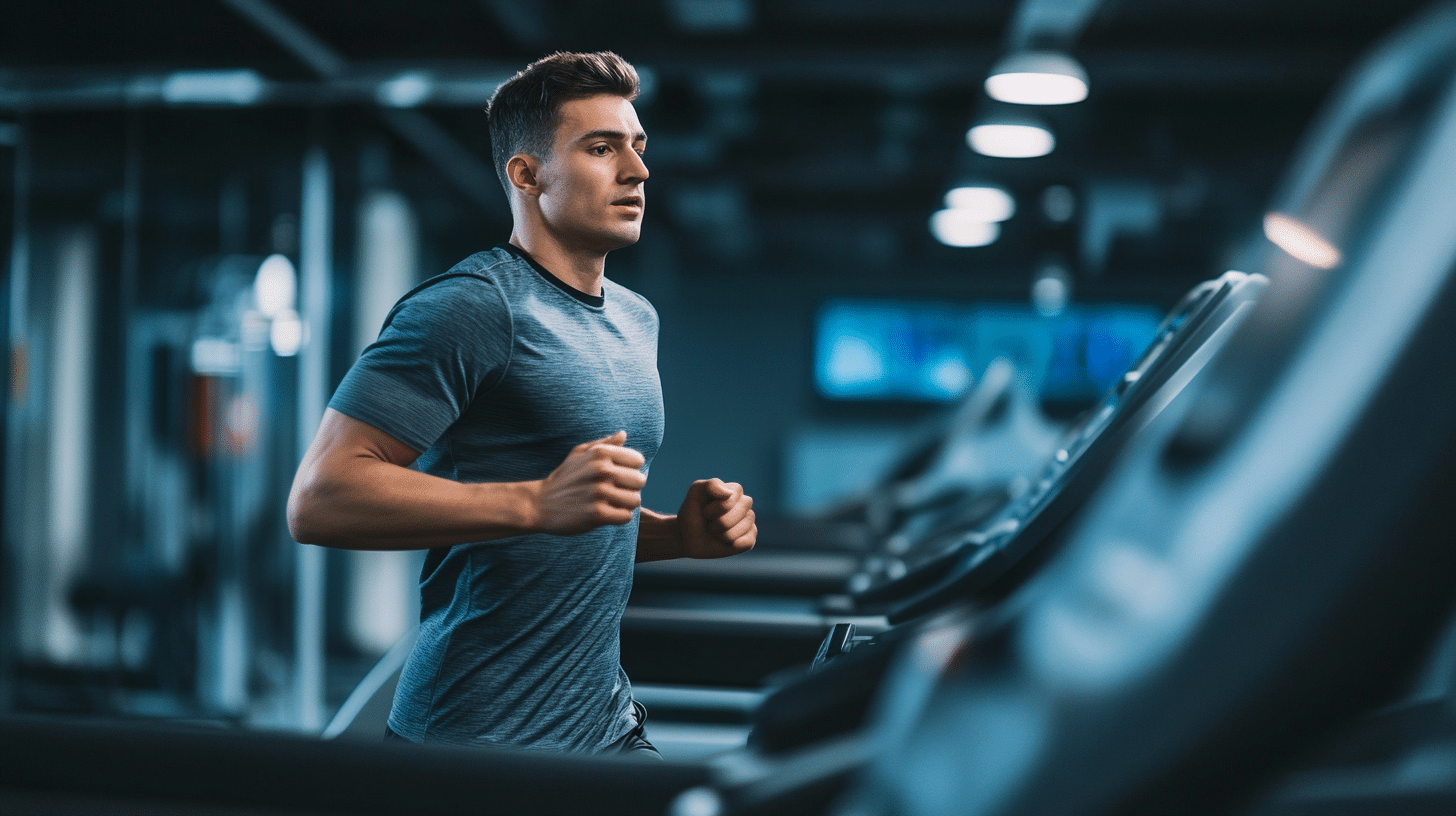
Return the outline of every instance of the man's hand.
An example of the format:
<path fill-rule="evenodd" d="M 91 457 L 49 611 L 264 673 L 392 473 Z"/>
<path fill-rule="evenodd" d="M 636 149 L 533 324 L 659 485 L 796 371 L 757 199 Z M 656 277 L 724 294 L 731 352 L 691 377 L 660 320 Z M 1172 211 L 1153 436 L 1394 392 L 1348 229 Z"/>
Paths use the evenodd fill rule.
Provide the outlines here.
<path fill-rule="evenodd" d="M 626 432 L 620 431 L 608 437 L 576 446 L 562 463 L 545 479 L 540 482 L 536 498 L 537 526 L 541 531 L 557 535 L 575 535 L 606 525 L 620 525 L 631 521 L 634 510 L 641 505 L 641 490 L 647 480 L 640 470 L 646 461 L 640 452 L 624 447 Z"/>
<path fill-rule="evenodd" d="M 682 556 L 702 559 L 723 557 L 745 552 L 753 548 L 757 536 L 756 517 L 752 509 L 753 499 L 745 494 L 741 485 L 714 478 L 710 480 L 697 480 L 690 486 L 677 518 L 682 547 Z"/>

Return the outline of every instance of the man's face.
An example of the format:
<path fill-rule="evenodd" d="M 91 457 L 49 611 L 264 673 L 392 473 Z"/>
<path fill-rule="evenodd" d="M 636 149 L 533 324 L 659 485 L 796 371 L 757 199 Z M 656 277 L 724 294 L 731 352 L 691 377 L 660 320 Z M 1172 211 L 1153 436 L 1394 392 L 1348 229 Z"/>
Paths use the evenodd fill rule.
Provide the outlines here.
<path fill-rule="evenodd" d="M 547 228 L 566 248 L 604 253 L 638 241 L 645 204 L 644 183 L 649 175 L 641 155 L 646 145 L 646 136 L 630 101 L 614 95 L 600 95 L 563 103 L 552 155 L 538 168 L 539 204 Z"/>

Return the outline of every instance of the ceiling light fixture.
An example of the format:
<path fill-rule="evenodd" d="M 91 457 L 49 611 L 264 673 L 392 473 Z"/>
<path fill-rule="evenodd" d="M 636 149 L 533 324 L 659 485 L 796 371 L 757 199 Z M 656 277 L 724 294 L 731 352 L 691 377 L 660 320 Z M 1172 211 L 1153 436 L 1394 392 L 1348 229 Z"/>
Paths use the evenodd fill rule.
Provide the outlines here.
<path fill-rule="evenodd" d="M 235 105 L 244 106 L 256 103 L 266 91 L 266 83 L 260 75 L 249 69 L 236 70 L 206 71 L 178 71 L 167 76 L 160 87 L 163 101 L 170 104 Z"/>
<path fill-rule="evenodd" d="M 1070 56 L 1057 51 L 1024 51 L 1005 56 L 995 65 L 985 83 L 986 94 L 999 101 L 1027 105 L 1060 105 L 1080 102 L 1088 96 L 1088 76 L 1080 64 Z"/>
<path fill-rule="evenodd" d="M 933 214 L 930 220 L 930 229 L 935 238 L 943 244 L 955 247 L 976 247 L 990 245 L 1000 236 L 1000 223 L 982 220 L 974 213 L 957 209 L 943 209 Z"/>
<path fill-rule="evenodd" d="M 410 108 L 417 107 L 428 99 L 434 90 L 434 84 L 427 74 L 417 71 L 406 71 L 379 85 L 376 91 L 376 99 L 381 105 L 397 108 Z"/>
<path fill-rule="evenodd" d="M 971 128 L 967 134 L 967 142 L 974 151 L 986 156 L 1004 158 L 1029 158 L 1047 155 L 1054 149 L 1056 142 L 1054 135 L 1047 128 L 1031 124 L 985 123 Z"/>
<path fill-rule="evenodd" d="M 946 208 L 973 213 L 978 219 L 989 222 L 1005 221 L 1014 215 L 1016 208 L 1015 200 L 1007 191 L 999 187 L 983 185 L 968 185 L 954 188 L 947 192 L 944 199 Z"/>

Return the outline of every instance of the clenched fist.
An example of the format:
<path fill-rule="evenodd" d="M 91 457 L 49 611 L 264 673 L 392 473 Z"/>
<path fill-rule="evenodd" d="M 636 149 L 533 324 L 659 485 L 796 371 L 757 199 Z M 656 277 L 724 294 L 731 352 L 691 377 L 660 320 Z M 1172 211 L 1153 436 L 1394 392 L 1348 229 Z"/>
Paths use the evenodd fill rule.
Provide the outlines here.
<path fill-rule="evenodd" d="M 539 530 L 556 535 L 576 535 L 602 526 L 627 524 L 641 503 L 641 490 L 647 480 L 640 470 L 646 461 L 640 452 L 624 447 L 626 432 L 620 431 L 608 437 L 577 445 L 551 474 L 539 483 L 535 503 Z"/>
<path fill-rule="evenodd" d="M 741 485 L 714 479 L 696 481 L 690 486 L 677 516 L 683 556 L 695 558 L 718 558 L 737 554 L 752 549 L 756 541 L 757 530 L 752 498 L 746 495 Z"/>

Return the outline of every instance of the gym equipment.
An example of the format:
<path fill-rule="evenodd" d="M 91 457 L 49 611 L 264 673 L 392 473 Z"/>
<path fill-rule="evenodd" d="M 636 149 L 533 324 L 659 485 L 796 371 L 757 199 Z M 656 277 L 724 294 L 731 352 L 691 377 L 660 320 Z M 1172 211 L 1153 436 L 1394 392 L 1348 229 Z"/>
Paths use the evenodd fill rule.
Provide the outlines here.
<path fill-rule="evenodd" d="M 677 793 L 707 778 L 703 766 L 683 763 L 391 743 L 319 740 L 309 736 L 168 726 L 131 722 L 102 723 L 59 719 L 0 717 L 0 813 L 164 814 L 226 813 L 241 816 L 316 813 L 343 814 L 625 814 L 659 816 Z"/>
<path fill-rule="evenodd" d="M 896 645 L 915 632 L 912 621 L 954 604 L 972 602 L 985 606 L 1006 595 L 1058 549 L 1065 524 L 1103 482 L 1117 452 L 1181 392 L 1216 354 L 1267 285 L 1265 277 L 1232 271 L 1192 289 L 1167 316 L 1153 343 L 1116 386 L 1065 435 L 1063 443 L 1019 498 L 986 520 L 972 521 L 961 530 L 903 547 L 897 561 L 899 575 L 863 570 L 850 608 L 864 614 L 880 609 L 897 628 L 862 631 L 859 623 L 845 619 L 832 626 L 813 661 L 814 673 L 783 685 L 768 697 L 758 713 L 752 743 L 761 751 L 780 752 L 859 727 L 896 653 Z M 833 662 L 868 646 L 882 647 L 841 668 Z M 893 556 L 874 556 L 868 562 Z"/>
<path fill-rule="evenodd" d="M 904 638 L 890 677 L 865 730 L 842 740 L 870 746 L 868 765 L 836 813 L 979 814 L 1218 812 L 1257 804 L 1260 788 L 1339 727 L 1390 696 L 1438 631 L 1456 594 L 1451 491 L 1456 482 L 1456 328 L 1449 319 L 1456 296 L 1456 7 L 1443 5 L 1422 16 L 1382 46 L 1338 93 L 1315 125 L 1267 219 L 1260 269 L 1271 285 L 1216 361 L 1135 436 L 1052 560 L 994 607 L 948 611 Z M 843 768 L 785 787 L 776 771 L 760 768 L 715 788 L 722 812 L 767 813 L 844 773 Z M 777 764 L 798 768 L 829 750 L 825 742 L 791 753 Z M 1443 773 L 1456 773 L 1456 763 L 1427 763 Z"/>
<path fill-rule="evenodd" d="M 649 565 L 638 572 L 639 584 L 624 620 L 624 662 L 659 666 L 658 653 L 689 657 L 692 668 L 676 668 L 672 681 L 748 683 L 803 659 L 806 643 L 829 633 L 815 666 L 864 643 L 891 623 L 912 619 L 1000 581 L 1025 558 L 1051 548 L 1044 544 L 1100 482 L 1113 456 L 1148 418 L 1144 405 L 1165 405 L 1203 367 L 1265 286 L 1264 277 L 1232 271 L 1195 287 L 1169 312 L 1148 348 L 1107 395 L 1052 446 L 1043 468 L 1026 476 L 981 478 L 973 465 L 978 456 L 1036 448 L 1045 428 L 1030 417 L 1038 412 L 1012 365 L 996 360 L 949 419 L 939 440 L 919 444 L 886 479 L 877 498 L 866 500 L 865 513 L 879 532 L 862 543 L 852 575 L 841 572 L 854 551 L 820 545 L 795 552 L 750 553 L 726 563 Z M 837 578 L 839 591 L 817 597 L 763 597 L 792 587 L 823 590 Z M 759 658 L 744 666 L 726 666 L 711 656 L 743 650 Z M 663 589 L 662 575 L 698 578 L 675 588 L 700 590 L 695 596 Z M 803 734 L 800 717 L 816 707 L 795 705 L 791 731 Z M 722 640 L 752 636 L 758 646 Z M 758 592 L 757 597 L 735 597 L 723 591 Z M 699 661 L 694 656 L 705 649 L 711 654 Z M 873 689 L 856 692 L 863 701 Z"/>
<path fill-rule="evenodd" d="M 940 606 L 956 595 L 977 591 L 1001 576 L 1060 525 L 1101 480 L 1112 457 L 1135 431 L 1179 392 L 1202 368 L 1268 282 L 1261 276 L 1232 271 L 1192 289 L 1170 312 L 1149 347 L 1108 394 L 1064 435 L 1054 453 L 1018 496 L 987 518 L 970 517 L 928 527 L 927 533 L 917 538 L 901 535 L 888 537 L 881 552 L 869 558 L 848 584 L 855 608 L 861 611 L 889 605 L 891 623 L 907 619 Z M 1156 408 L 1138 413 L 1151 402 Z"/>

